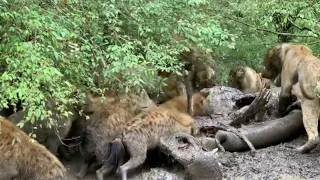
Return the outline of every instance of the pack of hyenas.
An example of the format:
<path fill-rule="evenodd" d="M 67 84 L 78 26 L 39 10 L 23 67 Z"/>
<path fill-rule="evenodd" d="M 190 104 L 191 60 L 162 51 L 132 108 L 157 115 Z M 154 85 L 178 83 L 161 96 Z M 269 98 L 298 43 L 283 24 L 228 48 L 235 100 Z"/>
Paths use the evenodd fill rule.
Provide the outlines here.
<path fill-rule="evenodd" d="M 127 180 L 127 172 L 143 164 L 147 156 L 147 151 L 155 148 L 159 145 L 160 137 L 167 136 L 179 132 L 183 132 L 194 135 L 194 118 L 188 114 L 188 99 L 185 91 L 181 90 L 169 100 L 157 106 L 144 90 L 139 94 L 133 94 L 94 96 L 88 92 L 86 96 L 86 102 L 81 108 L 84 113 L 91 118 L 86 120 L 78 114 L 76 109 L 70 108 L 75 114 L 64 120 L 59 120 L 58 127 L 54 130 L 46 128 L 35 132 L 37 136 L 35 140 L 26 135 L 34 130 L 31 126 L 26 125 L 21 131 L 15 124 L 24 119 L 26 112 L 22 111 L 16 113 L 9 117 L 0 119 L 0 180 L 25 180 L 53 180 L 66 179 L 66 169 L 55 155 L 64 155 L 69 150 L 63 146 L 61 138 L 69 138 L 73 125 L 77 128 L 81 143 L 79 148 L 84 159 L 83 163 L 76 176 L 80 179 L 85 176 L 89 167 L 94 163 L 98 164 L 100 167 L 96 172 L 97 179 L 103 180 L 105 175 L 114 172 L 121 173 L 123 180 Z M 229 80 L 229 85 L 239 89 L 245 93 L 257 92 L 264 88 L 269 88 L 276 78 L 281 78 L 281 91 L 279 99 L 279 112 L 285 115 L 285 109 L 290 103 L 292 92 L 296 95 L 301 104 L 303 115 L 303 121 L 309 140 L 302 146 L 296 149 L 301 153 L 305 153 L 313 149 L 319 143 L 318 130 L 318 119 L 320 111 L 320 93 L 320 61 L 307 46 L 296 44 L 282 43 L 275 46 L 268 51 L 264 60 L 264 70 L 259 73 L 249 67 L 238 67 L 230 71 Z M 208 116 L 206 109 L 206 100 L 208 93 L 197 90 L 192 96 L 193 116 Z M 196 75 L 206 74 L 206 81 L 210 81 L 206 86 L 201 84 L 202 88 L 207 87 L 212 87 L 214 83 L 209 80 L 215 73 L 212 68 L 202 68 L 203 72 L 195 72 Z M 55 108 L 51 105 L 49 100 L 49 108 Z M 59 147 L 65 151 L 58 151 Z"/>

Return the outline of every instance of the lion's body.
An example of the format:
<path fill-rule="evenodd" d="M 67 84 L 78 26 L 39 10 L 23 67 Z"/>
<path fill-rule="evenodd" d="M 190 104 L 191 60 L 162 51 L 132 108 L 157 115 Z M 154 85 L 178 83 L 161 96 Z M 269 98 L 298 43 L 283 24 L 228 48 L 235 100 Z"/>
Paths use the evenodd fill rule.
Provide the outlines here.
<path fill-rule="evenodd" d="M 303 113 L 303 121 L 305 129 L 308 135 L 308 142 L 297 150 L 302 153 L 310 152 L 319 142 L 318 131 L 318 120 L 320 113 L 320 101 L 316 94 L 316 90 L 319 89 L 320 77 L 320 60 L 314 56 L 311 50 L 307 47 L 303 45 L 284 43 L 276 46 L 269 50 L 265 60 L 265 69 L 261 75 L 273 79 L 281 72 L 281 91 L 279 99 L 279 113 L 284 114 L 287 107 L 290 103 L 291 96 L 291 92 L 293 92 L 301 102 L 301 106 Z"/>
<path fill-rule="evenodd" d="M 183 69 L 189 72 L 192 76 L 187 80 L 190 81 L 191 87 L 186 86 L 185 77 L 175 74 L 171 72 L 158 71 L 158 75 L 167 79 L 165 80 L 166 86 L 162 87 L 163 94 L 158 97 L 158 103 L 162 103 L 172 99 L 173 98 L 181 95 L 188 91 L 188 88 L 192 88 L 195 92 L 199 92 L 201 90 L 205 88 L 210 88 L 216 85 L 217 78 L 216 69 L 216 63 L 212 53 L 207 52 L 195 46 L 191 48 L 190 47 L 190 51 L 185 51 L 181 52 L 178 58 L 180 62 L 184 64 Z"/>

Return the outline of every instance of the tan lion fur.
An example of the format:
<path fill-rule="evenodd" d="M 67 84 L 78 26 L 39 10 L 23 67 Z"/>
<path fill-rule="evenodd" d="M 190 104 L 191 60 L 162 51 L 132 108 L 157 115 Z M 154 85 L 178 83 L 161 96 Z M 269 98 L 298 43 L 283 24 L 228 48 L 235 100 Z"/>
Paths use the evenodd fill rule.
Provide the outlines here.
<path fill-rule="evenodd" d="M 216 68 L 216 63 L 212 53 L 207 52 L 201 49 L 196 46 L 194 46 L 189 50 L 191 51 L 185 51 L 180 54 L 180 57 L 181 61 L 185 63 L 186 70 L 187 69 L 192 69 L 194 74 L 194 76 L 191 83 L 195 91 L 199 91 L 205 88 L 210 88 L 216 85 L 216 83 L 217 75 L 215 70 Z M 192 65 L 195 68 L 191 68 Z"/>
<path fill-rule="evenodd" d="M 159 99 L 159 103 L 162 103 L 167 101 L 175 97 L 179 96 L 183 94 L 186 94 L 186 87 L 181 77 L 177 77 L 177 75 L 171 74 L 166 74 L 167 76 L 165 80 L 164 81 L 166 85 L 162 86 L 162 88 L 163 94 L 160 95 L 158 99 Z M 165 76 L 164 73 L 162 73 L 160 74 Z"/>
<path fill-rule="evenodd" d="M 318 120 L 320 112 L 320 101 L 316 94 L 315 90 L 319 88 L 318 84 L 320 81 L 320 62 L 318 58 L 314 56 L 311 50 L 307 46 L 299 44 L 283 43 L 284 44 L 279 44 L 269 50 L 264 61 L 265 68 L 261 75 L 264 77 L 274 79 L 281 73 L 281 91 L 279 99 L 279 113 L 284 114 L 287 107 L 290 103 L 291 91 L 296 95 L 299 101 L 301 101 L 301 106 L 303 114 L 303 121 L 305 129 L 308 135 L 308 141 L 302 146 L 296 149 L 302 153 L 306 153 L 315 148 L 319 142 L 318 129 Z"/>

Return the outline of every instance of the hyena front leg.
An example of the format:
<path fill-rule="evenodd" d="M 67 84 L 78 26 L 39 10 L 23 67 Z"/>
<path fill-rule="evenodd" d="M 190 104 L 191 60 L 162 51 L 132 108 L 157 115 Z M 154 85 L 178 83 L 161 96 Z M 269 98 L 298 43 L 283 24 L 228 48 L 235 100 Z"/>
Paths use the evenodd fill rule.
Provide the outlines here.
<path fill-rule="evenodd" d="M 91 155 L 87 154 L 87 156 L 84 156 L 84 161 L 82 165 L 81 166 L 80 170 L 76 175 L 77 178 L 79 179 L 83 179 L 87 172 L 90 165 L 94 163 L 93 162 L 96 160 L 96 157 Z"/>
<path fill-rule="evenodd" d="M 145 159 L 146 161 L 147 151 L 147 143 L 138 139 L 137 140 L 125 141 L 127 142 L 123 141 L 123 142 L 130 156 L 130 160 L 120 167 L 120 169 L 122 176 L 122 180 L 127 180 L 127 174 L 128 170 L 133 169 L 144 163 Z"/>
<path fill-rule="evenodd" d="M 306 153 L 310 151 L 316 147 L 319 142 L 318 129 L 318 119 L 320 111 L 319 104 L 319 99 L 315 99 L 313 100 L 304 100 L 301 105 L 302 110 L 303 114 L 303 123 L 308 136 L 308 141 L 302 146 L 297 148 L 297 151 L 301 153 Z"/>

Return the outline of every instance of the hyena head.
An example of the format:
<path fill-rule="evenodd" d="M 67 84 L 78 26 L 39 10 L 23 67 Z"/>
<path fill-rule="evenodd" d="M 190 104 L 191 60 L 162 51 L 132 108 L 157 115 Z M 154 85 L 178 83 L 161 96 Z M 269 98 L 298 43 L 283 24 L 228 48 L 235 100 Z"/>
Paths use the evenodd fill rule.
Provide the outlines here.
<path fill-rule="evenodd" d="M 207 101 L 206 99 L 209 94 L 209 91 L 201 91 L 197 93 L 196 93 L 192 96 L 193 100 L 193 106 L 194 116 L 205 116 L 209 114 L 206 107 L 207 103 Z"/>
<path fill-rule="evenodd" d="M 109 104 L 114 102 L 116 99 L 115 97 L 109 96 L 95 96 L 91 93 L 87 92 L 86 95 L 85 103 L 86 104 L 82 105 L 82 109 L 85 114 L 89 115 L 96 111 L 98 111 L 102 108 Z"/>
<path fill-rule="evenodd" d="M 149 109 L 158 106 L 154 103 L 153 99 L 152 101 L 146 91 L 144 91 L 144 90 L 139 93 L 131 93 L 120 95 L 119 98 L 121 103 L 124 103 L 128 105 L 130 109 L 135 115 L 141 113 L 139 112 L 145 111 Z"/>

